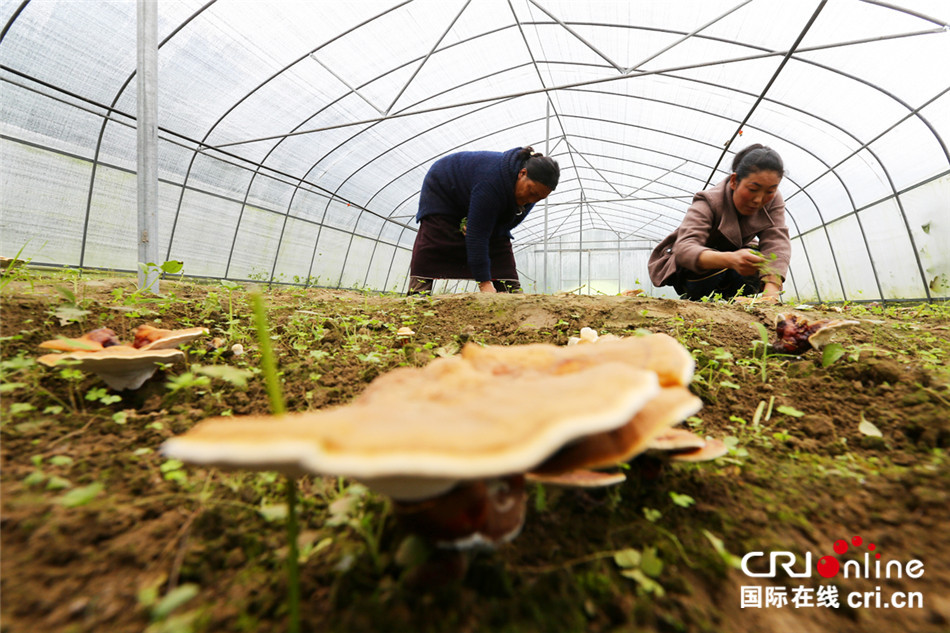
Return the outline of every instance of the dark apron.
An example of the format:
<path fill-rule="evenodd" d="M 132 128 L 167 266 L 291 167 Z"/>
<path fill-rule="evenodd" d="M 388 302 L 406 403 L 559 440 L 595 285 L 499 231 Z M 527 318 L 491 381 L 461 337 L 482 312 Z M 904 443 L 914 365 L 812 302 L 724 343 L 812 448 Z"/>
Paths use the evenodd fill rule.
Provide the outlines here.
<path fill-rule="evenodd" d="M 465 238 L 460 229 L 460 221 L 452 216 L 436 214 L 423 217 L 415 240 L 410 267 L 410 276 L 434 279 L 474 279 L 468 265 Z M 493 280 L 518 280 L 515 260 L 510 239 L 505 235 L 492 235 L 489 244 L 489 255 L 491 263 L 491 275 Z"/>

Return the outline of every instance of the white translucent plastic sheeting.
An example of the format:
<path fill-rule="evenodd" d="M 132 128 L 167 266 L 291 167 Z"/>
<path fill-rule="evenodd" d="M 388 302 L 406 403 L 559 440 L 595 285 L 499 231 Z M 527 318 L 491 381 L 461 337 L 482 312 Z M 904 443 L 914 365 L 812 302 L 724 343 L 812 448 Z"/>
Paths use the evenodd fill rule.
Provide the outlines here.
<path fill-rule="evenodd" d="M 586 285 L 588 293 L 643 288 L 661 297 L 673 291 L 649 287 L 645 268 L 649 248 L 678 226 L 695 192 L 726 177 L 734 151 L 752 142 L 773 146 L 785 159 L 787 173 L 780 188 L 787 201 L 794 256 L 786 291 L 802 299 L 863 300 L 946 297 L 950 264 L 947 176 L 950 171 L 950 5 L 943 0 L 801 0 L 652 0 L 634 3 L 563 0 L 408 0 L 322 2 L 245 0 L 163 0 L 159 5 L 159 238 L 163 255 L 184 261 L 187 275 L 405 290 L 421 181 L 434 160 L 455 151 L 546 145 L 563 169 L 558 189 L 514 231 L 518 263 L 529 289 L 552 292 Z M 0 249 L 5 257 L 21 252 L 36 263 L 128 270 L 136 269 L 135 2 L 0 0 L 0 169 Z M 473 284 L 451 282 L 438 287 L 454 291 L 472 290 Z M 813 17 L 814 21 L 783 66 L 783 60 Z"/>

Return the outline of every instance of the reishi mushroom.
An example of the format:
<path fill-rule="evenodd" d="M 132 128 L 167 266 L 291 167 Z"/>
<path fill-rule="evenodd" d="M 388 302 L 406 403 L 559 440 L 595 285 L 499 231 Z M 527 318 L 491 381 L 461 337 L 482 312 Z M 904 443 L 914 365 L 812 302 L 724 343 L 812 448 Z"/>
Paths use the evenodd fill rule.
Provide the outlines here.
<path fill-rule="evenodd" d="M 661 386 L 687 385 L 692 379 L 695 363 L 688 351 L 672 337 L 660 332 L 651 335 L 620 338 L 616 337 L 590 345 L 579 345 L 563 347 L 541 343 L 512 346 L 480 346 L 468 344 L 463 347 L 461 356 L 479 369 L 498 375 L 503 375 L 528 369 L 556 373 L 576 370 L 581 367 L 610 362 L 616 362 L 656 373 Z"/>
<path fill-rule="evenodd" d="M 52 367 L 66 360 L 79 361 L 79 369 L 98 375 L 114 390 L 126 390 L 137 389 L 156 372 L 159 363 L 177 363 L 185 358 L 184 352 L 174 348 L 183 343 L 188 342 L 208 332 L 207 328 L 193 328 L 177 330 L 165 330 L 146 325 L 137 326 L 133 332 L 135 337 L 131 345 L 122 344 L 114 331 L 108 328 L 97 328 L 76 339 L 61 338 L 43 342 L 38 347 L 65 352 L 65 354 L 47 354 L 37 360 L 42 364 Z"/>
<path fill-rule="evenodd" d="M 603 432 L 589 434 L 561 447 L 557 452 L 532 469 L 531 473 L 552 474 L 564 473 L 572 470 L 610 467 L 630 460 L 647 449 L 655 437 L 699 410 L 702 405 L 700 399 L 689 393 L 687 389 L 678 386 L 665 388 L 656 395 L 625 424 L 618 428 Z"/>
<path fill-rule="evenodd" d="M 412 329 L 406 326 L 398 328 L 395 334 L 395 347 L 404 347 L 416 333 Z"/>
<path fill-rule="evenodd" d="M 364 393 L 348 405 L 279 417 L 253 416 L 215 418 L 201 422 L 184 435 L 168 440 L 162 448 L 167 455 L 193 463 L 230 468 L 248 468 L 283 471 L 293 476 L 308 472 L 352 477 L 395 499 L 412 501 L 442 494 L 460 482 L 526 472 L 565 443 L 587 433 L 609 430 L 623 424 L 659 390 L 655 373 L 613 363 L 587 367 L 571 373 L 553 374 L 526 372 L 500 380 L 457 357 L 438 359 L 423 368 L 403 367 L 375 379 Z"/>
<path fill-rule="evenodd" d="M 158 363 L 176 363 L 184 360 L 185 356 L 183 351 L 175 349 L 162 349 L 142 350 L 123 345 L 116 345 L 97 351 L 77 351 L 61 354 L 47 354 L 37 359 L 39 363 L 52 367 L 66 360 L 79 361 L 79 369 L 98 375 L 111 388 L 117 391 L 137 389 L 154 374 L 158 367 Z"/>
<path fill-rule="evenodd" d="M 516 537 L 525 519 L 525 480 L 587 488 L 620 483 L 624 474 L 596 471 L 628 460 L 649 448 L 650 442 L 699 409 L 701 401 L 686 390 L 694 370 L 693 356 L 673 338 L 662 334 L 630 338 L 602 337 L 595 344 L 566 347 L 547 344 L 484 347 L 469 343 L 455 356 L 435 359 L 424 367 L 400 367 L 380 376 L 348 404 L 320 410 L 272 416 L 223 417 L 208 419 L 162 445 L 163 454 L 186 462 L 229 469 L 277 470 L 293 477 L 307 473 L 351 477 L 393 500 L 394 513 L 406 527 L 442 547 L 459 548 L 497 545 Z"/>
<path fill-rule="evenodd" d="M 725 443 L 717 439 L 707 439 L 702 447 L 689 450 L 676 451 L 669 454 L 670 459 L 675 461 L 694 462 L 710 461 L 726 455 L 729 449 Z"/>
<path fill-rule="evenodd" d="M 526 480 L 535 483 L 574 488 L 596 488 L 614 485 L 625 482 L 626 476 L 621 472 L 606 472 L 580 468 L 557 474 L 546 474 L 531 472 L 526 475 Z"/>
<path fill-rule="evenodd" d="M 722 441 L 715 439 L 705 439 L 685 429 L 677 428 L 671 428 L 654 438 L 647 447 L 652 451 L 663 452 L 670 459 L 674 461 L 685 461 L 690 462 L 711 461 L 728 453 L 728 448 Z"/>
<path fill-rule="evenodd" d="M 775 328 L 778 339 L 772 344 L 773 352 L 800 355 L 811 349 L 819 350 L 830 342 L 830 338 L 836 330 L 853 325 L 857 325 L 858 321 L 848 320 L 819 320 L 811 321 L 794 314 L 785 315 L 780 313 L 776 318 Z"/>
<path fill-rule="evenodd" d="M 156 328 L 147 324 L 143 324 L 133 329 L 134 340 L 132 346 L 138 349 L 170 349 L 191 341 L 209 332 L 208 328 L 198 327 L 172 330 Z"/>
<path fill-rule="evenodd" d="M 648 449 L 663 451 L 675 451 L 692 450 L 703 447 L 707 441 L 697 435 L 685 429 L 679 428 L 670 428 L 653 438 L 648 445 Z"/>
<path fill-rule="evenodd" d="M 67 352 L 78 351 L 95 351 L 120 344 L 115 332 L 108 328 L 98 328 L 87 333 L 76 339 L 61 338 L 45 341 L 39 344 L 39 348 L 49 349 Z"/>

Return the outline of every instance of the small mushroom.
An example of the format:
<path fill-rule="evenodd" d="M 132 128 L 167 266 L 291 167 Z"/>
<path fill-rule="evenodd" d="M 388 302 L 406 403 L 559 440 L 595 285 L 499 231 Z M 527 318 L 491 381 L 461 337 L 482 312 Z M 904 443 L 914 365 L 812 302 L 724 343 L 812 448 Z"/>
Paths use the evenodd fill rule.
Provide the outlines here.
<path fill-rule="evenodd" d="M 37 360 L 42 364 L 52 367 L 66 360 L 80 361 L 79 369 L 97 375 L 104 380 L 109 387 L 115 390 L 133 390 L 138 388 L 156 372 L 159 363 L 175 363 L 184 360 L 184 352 L 176 349 L 142 350 L 123 345 L 116 345 L 97 351 L 75 351 L 63 354 L 46 354 Z"/>
<path fill-rule="evenodd" d="M 582 327 L 580 331 L 580 337 L 569 337 L 568 344 L 570 345 L 597 343 L 599 337 L 597 332 L 593 328 L 587 327 Z"/>
<path fill-rule="evenodd" d="M 172 330 L 156 328 L 144 323 L 133 330 L 134 337 L 133 346 L 138 349 L 172 349 L 189 342 L 209 332 L 207 328 L 200 327 Z"/>
<path fill-rule="evenodd" d="M 232 345 L 231 350 L 234 356 L 240 356 L 244 354 L 245 350 L 242 344 L 238 343 Z"/>
<path fill-rule="evenodd" d="M 837 320 L 819 320 L 811 321 L 794 314 L 787 315 L 779 314 L 776 318 L 775 328 L 778 338 L 772 345 L 772 349 L 777 353 L 783 353 L 797 355 L 803 354 L 810 348 L 819 350 L 830 341 L 831 337 L 836 330 L 859 323 L 857 321 Z"/>
<path fill-rule="evenodd" d="M 38 345 L 41 348 L 67 352 L 78 351 L 93 351 L 100 350 L 120 344 L 115 332 L 108 328 L 98 328 L 87 333 L 76 339 L 61 338 L 42 342 Z"/>
<path fill-rule="evenodd" d="M 395 347 L 404 347 L 415 333 L 412 329 L 406 326 L 403 326 L 398 329 L 395 334 Z"/>
<path fill-rule="evenodd" d="M 0 256 L 0 269 L 7 270 L 11 270 L 19 265 L 24 261 L 17 258 L 12 258 L 4 257 Z"/>
<path fill-rule="evenodd" d="M 554 474 L 528 473 L 526 477 L 527 481 L 547 485 L 575 488 L 596 488 L 614 485 L 624 482 L 627 477 L 621 472 L 607 472 L 584 469 L 576 469 L 564 473 Z"/>

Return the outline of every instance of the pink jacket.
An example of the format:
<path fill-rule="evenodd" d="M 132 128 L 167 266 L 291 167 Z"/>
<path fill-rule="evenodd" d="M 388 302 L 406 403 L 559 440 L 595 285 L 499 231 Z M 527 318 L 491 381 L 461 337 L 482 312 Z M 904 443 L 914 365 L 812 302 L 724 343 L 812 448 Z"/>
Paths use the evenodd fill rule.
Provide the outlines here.
<path fill-rule="evenodd" d="M 711 249 L 722 252 L 734 251 L 748 247 L 755 247 L 766 255 L 775 254 L 777 259 L 770 264 L 771 269 L 785 278 L 791 254 L 789 235 L 785 222 L 785 203 L 779 192 L 767 207 L 751 216 L 743 216 L 735 209 L 728 177 L 714 187 L 696 194 L 680 226 L 654 249 L 647 265 L 652 283 L 656 286 L 672 285 L 677 272 L 700 275 L 706 271 L 698 265 L 700 252 Z"/>

